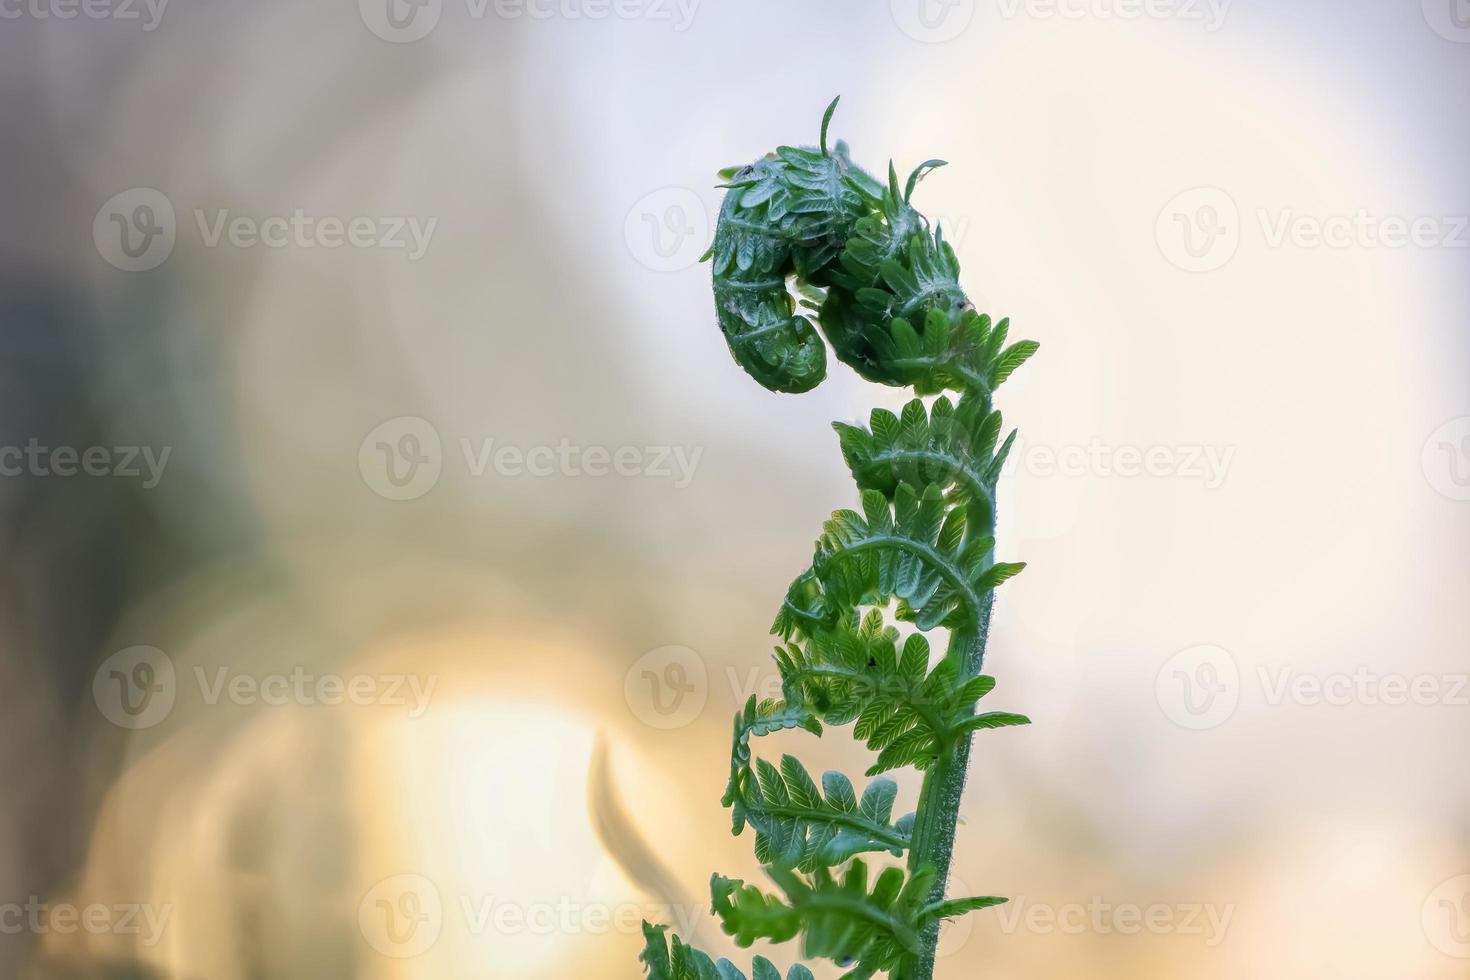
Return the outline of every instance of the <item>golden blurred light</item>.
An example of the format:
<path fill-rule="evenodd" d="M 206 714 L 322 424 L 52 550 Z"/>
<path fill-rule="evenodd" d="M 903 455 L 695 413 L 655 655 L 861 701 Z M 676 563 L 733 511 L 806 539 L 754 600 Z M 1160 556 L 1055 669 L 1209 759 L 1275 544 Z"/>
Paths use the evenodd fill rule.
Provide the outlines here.
<path fill-rule="evenodd" d="M 507 700 L 483 700 L 457 704 L 418 720 L 399 719 L 385 733 L 384 769 L 379 789 L 388 791 L 408 834 L 393 834 L 410 866 L 423 869 L 438 884 L 446 902 L 445 953 L 459 965 L 468 959 L 510 974 L 530 975 L 555 963 L 567 941 L 545 923 L 561 906 L 591 903 L 601 851 L 581 801 L 566 788 L 584 784 L 596 736 L 592 724 L 555 706 Z"/>

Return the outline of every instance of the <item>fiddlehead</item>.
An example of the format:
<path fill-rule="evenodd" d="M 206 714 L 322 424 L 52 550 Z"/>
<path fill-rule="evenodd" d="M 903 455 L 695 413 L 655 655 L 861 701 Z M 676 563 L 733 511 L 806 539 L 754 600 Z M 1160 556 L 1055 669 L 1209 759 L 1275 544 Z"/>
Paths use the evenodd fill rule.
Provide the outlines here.
<path fill-rule="evenodd" d="M 975 709 L 996 683 L 981 671 L 995 589 L 1025 566 L 995 561 L 996 484 L 1016 433 L 1004 437 L 992 394 L 1038 347 L 1031 341 L 1008 343 L 1009 324 L 977 312 L 964 296 L 954 249 L 910 202 L 919 180 L 944 162 L 929 160 L 913 170 L 902 188 L 890 163 L 885 184 L 852 163 L 845 143 L 827 146 L 835 99 L 823 117 L 818 147 L 782 147 L 749 165 L 721 172 L 727 192 L 710 252 L 717 317 L 734 359 L 764 387 L 777 392 L 807 392 L 826 376 L 825 338 L 838 358 L 868 380 L 938 396 L 928 407 L 917 397 L 898 414 L 875 409 L 866 427 L 836 423 L 840 447 L 861 493 L 861 510 L 839 510 L 825 523 L 810 565 L 792 584 L 774 622 L 783 698 L 762 703 L 752 698 L 735 717 L 726 805 L 736 834 L 754 828 L 756 853 L 780 895 L 716 875 L 712 879 L 712 910 L 738 945 L 800 938 L 805 956 L 832 958 L 858 980 L 883 972 L 908 980 L 931 980 L 940 921 L 1005 901 L 997 897 L 944 898 L 954 832 L 973 734 L 1029 722 L 1022 714 Z M 784 755 L 779 766 L 752 755 L 753 738 L 796 727 L 815 734 L 846 725 L 876 756 L 861 797 L 847 776 L 827 771 L 819 784 L 796 757 Z M 647 925 L 644 962 L 654 980 L 744 977 L 733 964 L 710 958 Z M 897 784 L 879 774 L 904 766 L 925 774 L 916 812 L 894 820 Z M 925 634 L 939 626 L 949 630 L 948 652 L 934 665 Z M 907 859 L 870 877 L 868 861 L 886 855 Z M 889 611 L 921 632 L 903 640 L 887 619 Z M 775 966 L 757 956 L 754 977 L 781 980 Z M 787 980 L 811 976 L 802 966 L 792 966 Z"/>
<path fill-rule="evenodd" d="M 773 391 L 798 393 L 812 389 L 825 378 L 826 350 L 809 317 L 795 312 L 795 300 L 788 286 L 821 287 L 859 219 L 868 214 L 879 200 L 880 189 L 871 177 L 851 163 L 844 143 L 829 152 L 825 141 L 835 101 L 823 118 L 821 144 L 818 148 L 783 147 L 745 167 L 722 172 L 729 180 L 710 253 L 717 315 L 733 356 L 759 383 Z"/>

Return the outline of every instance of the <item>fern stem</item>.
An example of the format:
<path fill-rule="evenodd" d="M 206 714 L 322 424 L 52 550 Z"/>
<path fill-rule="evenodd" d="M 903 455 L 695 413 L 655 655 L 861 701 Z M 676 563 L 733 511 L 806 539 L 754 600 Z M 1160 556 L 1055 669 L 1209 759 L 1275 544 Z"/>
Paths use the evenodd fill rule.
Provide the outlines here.
<path fill-rule="evenodd" d="M 908 863 L 911 873 L 930 866 L 936 871 L 930 902 L 944 900 L 952 859 L 954 841 L 974 733 L 970 732 L 930 767 L 923 781 Z M 994 593 L 985 593 L 976 627 L 955 631 L 945 658 L 958 661 L 964 676 L 976 676 L 982 671 Z M 907 959 L 896 980 L 933 980 L 940 923 L 936 921 L 926 927 L 921 935 L 918 950 Z"/>

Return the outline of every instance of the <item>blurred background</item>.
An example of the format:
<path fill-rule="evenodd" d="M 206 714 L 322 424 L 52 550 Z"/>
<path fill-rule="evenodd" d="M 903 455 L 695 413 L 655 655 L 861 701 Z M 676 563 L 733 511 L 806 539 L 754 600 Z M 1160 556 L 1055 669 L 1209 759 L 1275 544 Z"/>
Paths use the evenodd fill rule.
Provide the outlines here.
<path fill-rule="evenodd" d="M 998 399 L 1022 436 L 1002 484 L 1000 557 L 1031 564 L 1001 591 L 988 662 L 1001 704 L 1035 722 L 978 740 L 951 890 L 1012 897 L 945 932 L 941 977 L 1470 977 L 1470 565 L 1470 131 L 1470 7 L 1462 0 L 879 0 L 327 0 L 317 3 L 135 0 L 2 0 L 0 36 L 0 975 L 30 978 L 639 977 L 640 918 L 671 922 L 717 956 L 734 952 L 707 915 L 708 874 L 759 876 L 748 838 L 734 839 L 721 806 L 730 716 L 748 695 L 776 692 L 767 626 L 828 512 L 856 500 L 828 423 L 903 401 L 842 369 L 805 398 L 765 393 L 732 363 L 714 324 L 704 252 L 719 201 L 715 172 L 785 143 L 815 142 L 822 107 L 843 95 L 833 129 L 871 171 L 946 158 L 915 198 L 955 244 L 973 300 L 1043 347 Z M 760 748 L 854 773 L 866 765 L 855 743 L 794 734 Z"/>

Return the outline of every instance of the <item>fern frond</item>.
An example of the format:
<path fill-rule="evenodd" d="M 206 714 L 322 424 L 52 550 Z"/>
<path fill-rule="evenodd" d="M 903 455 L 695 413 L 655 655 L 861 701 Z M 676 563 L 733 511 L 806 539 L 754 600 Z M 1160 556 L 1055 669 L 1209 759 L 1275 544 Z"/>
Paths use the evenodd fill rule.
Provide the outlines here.
<path fill-rule="evenodd" d="M 997 451 L 996 442 L 1003 423 L 1000 413 L 990 409 L 988 399 L 971 393 L 960 400 L 958 407 L 946 397 L 939 397 L 929 411 L 918 398 L 906 404 L 900 417 L 883 408 L 872 411 L 868 428 L 842 423 L 833 423 L 845 459 L 860 489 L 878 490 L 891 500 L 901 483 L 919 486 L 934 484 L 947 489 L 947 500 L 951 505 L 970 508 L 968 533 L 984 533 L 994 527 L 994 490 L 1015 438 L 1014 429 Z"/>
<path fill-rule="evenodd" d="M 836 261 L 855 224 L 877 205 L 881 191 L 876 181 L 849 160 L 845 144 L 839 143 L 835 151 L 825 151 L 819 148 L 782 146 L 775 151 L 778 159 L 786 165 L 779 178 L 784 194 L 779 204 L 787 210 L 781 221 L 783 230 L 794 243 L 793 258 L 795 274 L 802 279 L 816 279 Z"/>
<path fill-rule="evenodd" d="M 745 827 L 745 810 L 736 805 L 742 798 L 742 791 L 749 783 L 752 759 L 750 740 L 778 731 L 799 728 L 820 736 L 822 732 L 821 721 L 808 708 L 775 700 L 760 701 L 753 694 L 735 716 L 732 742 L 730 776 L 721 803 L 728 808 L 732 808 L 733 833 L 738 836 Z"/>
<path fill-rule="evenodd" d="M 747 980 L 746 976 L 727 959 L 712 961 L 708 955 L 684 943 L 676 936 L 672 937 L 672 950 L 665 934 L 668 927 L 652 925 L 645 921 L 642 926 L 646 947 L 640 956 L 649 980 Z M 781 973 L 768 959 L 757 955 L 753 960 L 753 972 L 751 980 L 781 980 Z M 812 972 L 803 965 L 795 964 L 788 971 L 786 980 L 814 980 Z"/>
<path fill-rule="evenodd" d="M 905 192 L 899 192 L 896 172 L 890 162 L 888 185 L 877 210 L 857 221 L 843 247 L 837 269 L 829 276 L 833 287 L 822 306 L 819 321 L 839 358 L 870 380 L 937 391 L 946 386 L 944 377 L 894 361 L 893 321 L 897 318 L 916 322 L 931 313 L 947 322 L 958 319 L 970 306 L 958 281 L 959 263 L 941 228 L 931 230 L 926 219 L 909 204 L 909 197 L 920 175 L 943 161 L 928 161 L 912 172 Z"/>
<path fill-rule="evenodd" d="M 930 395 L 949 390 L 988 398 L 1040 345 L 1033 341 L 1020 341 L 1007 347 L 1004 342 L 1009 322 L 994 323 L 989 316 L 970 309 L 954 312 L 932 309 L 911 315 L 877 317 L 876 311 L 853 309 L 851 295 L 831 289 L 820 309 L 822 330 L 832 339 L 834 324 L 850 318 L 861 326 L 870 357 L 883 366 L 881 374 L 864 375 L 887 384 L 912 386 L 918 395 Z M 834 342 L 839 358 L 844 359 L 842 346 Z"/>
<path fill-rule="evenodd" d="M 995 688 L 991 676 L 962 677 L 956 664 L 946 659 L 929 671 L 929 644 L 922 635 L 912 635 L 899 647 L 897 630 L 884 624 L 881 612 L 872 609 L 859 625 L 846 616 L 834 628 L 811 635 L 804 645 L 790 644 L 776 653 L 787 703 L 804 706 L 828 725 L 837 726 L 855 722 L 853 734 L 880 755 L 867 774 L 871 776 L 906 765 L 925 770 L 971 730 L 1029 724 L 1026 716 L 1002 712 L 973 715 L 974 704 Z"/>
<path fill-rule="evenodd" d="M 891 819 L 898 786 L 889 779 L 875 779 L 858 799 L 850 779 L 834 770 L 824 773 L 820 788 L 797 758 L 784 754 L 779 767 L 761 758 L 739 775 L 731 805 L 737 811 L 736 825 L 747 822 L 756 829 L 755 853 L 761 864 L 797 868 L 806 872 L 843 863 L 857 854 L 884 851 L 898 856 L 909 846 L 914 818 L 912 813 L 892 824 Z"/>
<path fill-rule="evenodd" d="M 996 485 L 1016 433 L 1001 439 L 1002 417 L 992 406 L 993 393 L 1038 349 L 1033 341 L 1008 342 L 1009 322 L 977 313 L 961 288 L 956 250 L 910 202 L 920 180 L 944 161 L 928 160 L 913 169 L 903 187 L 890 161 L 886 185 L 852 162 L 846 144 L 828 140 L 836 99 L 823 114 L 817 147 L 783 146 L 747 166 L 720 171 L 727 191 L 710 251 L 717 316 L 734 359 L 767 390 L 802 393 L 826 377 L 825 339 L 865 379 L 939 396 L 928 409 L 917 397 L 900 412 L 874 411 L 867 426 L 836 424 L 843 455 L 862 493 L 862 510 L 838 510 L 825 524 L 809 567 L 791 584 L 771 630 L 786 641 L 777 651 L 783 699 L 748 701 L 735 716 L 725 796 L 735 835 L 754 827 L 756 855 L 780 890 L 779 896 L 716 874 L 711 883 L 713 912 L 739 945 L 800 938 L 806 955 L 833 959 L 855 980 L 898 970 L 904 980 L 932 980 L 940 920 L 1004 902 L 995 896 L 946 899 L 945 888 L 972 737 L 976 731 L 1029 723 L 1023 714 L 975 711 L 995 682 L 982 673 L 994 589 L 1025 567 L 994 560 Z M 876 756 L 861 798 L 847 776 L 826 771 L 820 782 L 791 754 L 774 763 L 753 757 L 752 738 L 798 728 L 820 735 L 826 726 L 848 725 Z M 729 960 L 716 961 L 645 923 L 644 962 L 652 980 L 747 980 Z M 904 765 L 925 771 L 918 812 L 893 820 L 897 785 L 879 774 Z M 949 649 L 931 670 L 929 642 L 921 635 L 904 638 L 884 618 L 887 609 L 922 632 L 941 626 L 950 629 Z M 906 869 L 887 868 L 870 884 L 863 854 L 907 855 Z M 770 960 L 754 957 L 754 980 L 782 980 Z M 813 980 L 806 967 L 792 966 L 785 980 Z"/>
<path fill-rule="evenodd" d="M 740 880 L 714 875 L 711 882 L 713 910 L 726 932 L 743 948 L 760 939 L 782 942 L 800 936 L 805 957 L 824 958 L 853 967 L 843 975 L 844 980 L 866 980 L 879 972 L 890 971 L 917 949 L 923 930 L 945 917 L 1005 901 L 989 897 L 934 903 L 929 901 L 935 873 L 928 868 L 911 875 L 894 866 L 881 871 L 869 889 L 867 865 L 855 859 L 839 878 L 823 867 L 810 876 L 779 868 L 767 869 L 783 894 L 776 897 Z"/>
<path fill-rule="evenodd" d="M 859 309 L 874 314 L 877 319 L 932 309 L 959 310 L 965 303 L 964 293 L 958 282 L 959 264 L 942 233 L 931 234 L 927 220 L 909 204 L 908 198 L 899 192 L 896 171 L 890 161 L 888 183 L 874 212 L 857 222 L 841 254 L 841 272 L 834 275 L 834 282 L 857 297 Z M 910 190 L 921 171 L 917 169 L 911 177 Z M 873 294 L 861 295 L 871 288 Z"/>
<path fill-rule="evenodd" d="M 921 320 L 899 315 L 889 323 L 888 330 L 874 332 L 874 345 L 886 363 L 921 395 L 934 394 L 946 390 L 978 393 L 987 397 L 1039 348 L 1039 344 L 1028 340 L 1005 346 L 1009 323 L 1004 319 L 995 324 L 988 315 L 966 310 L 955 317 L 931 309 Z M 921 323 L 922 333 L 915 330 L 913 323 Z"/>
<path fill-rule="evenodd" d="M 917 949 L 922 925 L 918 915 L 928 895 L 931 875 L 909 879 L 900 868 L 888 868 L 880 874 L 869 892 L 866 864 L 854 860 L 840 881 L 824 868 L 808 878 L 790 872 L 774 871 L 772 876 L 784 893 L 783 898 L 770 895 L 741 881 L 714 876 L 711 883 L 713 909 L 726 932 L 734 938 L 737 945 L 748 948 L 757 938 L 780 942 L 801 936 L 804 956 L 831 959 L 840 964 L 855 964 L 843 977 L 861 980 L 896 967 L 906 953 Z"/>
<path fill-rule="evenodd" d="M 793 246 L 780 228 L 781 186 L 779 181 L 784 165 L 767 157 L 741 169 L 725 198 L 709 255 L 712 263 L 717 318 L 734 359 L 763 386 L 775 391 L 802 392 L 816 386 L 826 375 L 826 356 L 824 344 L 809 319 L 795 314 L 794 300 L 785 286 Z"/>
<path fill-rule="evenodd" d="M 901 244 L 897 254 L 884 259 L 878 267 L 875 285 L 856 290 L 856 298 L 860 308 L 876 313 L 880 311 L 894 317 L 914 318 L 930 311 L 937 311 L 953 315 L 965 307 L 965 295 L 958 282 L 959 266 L 952 247 L 944 238 L 942 228 L 935 228 L 932 235 L 927 228 L 909 234 Z"/>
<path fill-rule="evenodd" d="M 792 582 L 769 632 L 788 639 L 794 635 L 807 635 L 828 625 L 832 614 L 821 585 L 812 569 L 808 568 Z"/>
<path fill-rule="evenodd" d="M 921 491 L 901 482 L 894 491 L 892 503 L 878 490 L 863 492 L 863 513 L 840 509 L 826 522 L 808 575 L 798 580 L 776 620 L 772 629 L 788 640 L 796 632 L 809 635 L 823 627 L 834 627 L 839 617 L 853 608 L 886 605 L 893 597 L 901 600 L 900 615 L 925 631 L 941 625 L 953 628 L 979 623 L 983 612 L 983 595 L 998 583 L 990 572 L 994 541 L 989 535 L 965 537 L 965 511 L 946 508 L 943 487 L 931 483 Z"/>

